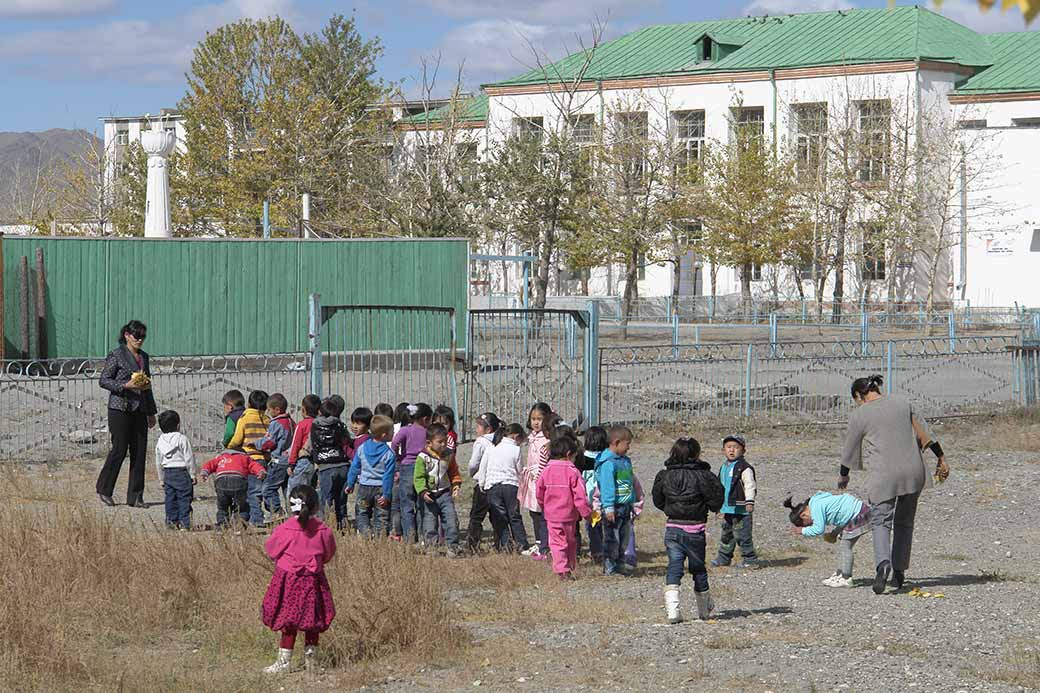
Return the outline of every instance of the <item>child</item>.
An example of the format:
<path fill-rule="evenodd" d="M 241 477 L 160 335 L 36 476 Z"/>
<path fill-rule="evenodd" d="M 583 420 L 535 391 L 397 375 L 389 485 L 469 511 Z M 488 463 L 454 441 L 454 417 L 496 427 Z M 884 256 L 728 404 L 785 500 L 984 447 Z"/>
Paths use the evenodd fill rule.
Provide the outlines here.
<path fill-rule="evenodd" d="M 264 437 L 253 443 L 254 447 L 270 455 L 267 478 L 264 483 L 263 498 L 272 515 L 282 513 L 281 492 L 287 487 L 289 476 L 289 466 L 288 453 L 294 433 L 295 423 L 287 412 L 288 406 L 287 398 L 280 393 L 274 393 L 269 397 L 267 405 L 271 421 Z"/>
<path fill-rule="evenodd" d="M 219 528 L 227 526 L 229 519 L 228 514 L 230 510 L 237 511 L 244 525 L 250 518 L 250 509 L 247 492 L 249 478 L 257 478 L 261 480 L 266 476 L 266 469 L 243 452 L 228 449 L 204 464 L 201 470 L 202 482 L 206 481 L 210 475 L 215 475 L 214 483 L 217 503 L 216 524 Z"/>
<path fill-rule="evenodd" d="M 869 505 L 851 494 L 836 495 L 825 492 L 819 492 L 797 505 L 793 505 L 789 496 L 782 505 L 790 510 L 790 520 L 793 525 L 792 533 L 808 537 L 822 536 L 829 544 L 839 540 L 839 569 L 822 583 L 827 587 L 853 587 L 853 550 L 860 537 L 871 529 Z M 825 533 L 826 526 L 833 527 L 832 531 Z"/>
<path fill-rule="evenodd" d="M 352 460 L 356 453 L 370 437 L 370 427 L 374 415 L 372 411 L 366 407 L 358 407 L 351 413 L 350 420 L 350 428 L 351 438 L 347 451 L 348 455 Z"/>
<path fill-rule="evenodd" d="M 587 495 L 580 473 L 574 464 L 579 448 L 577 438 L 572 434 L 554 436 L 549 449 L 550 461 L 538 478 L 536 485 L 537 501 L 542 508 L 546 522 L 554 572 L 563 580 L 573 580 L 577 553 L 576 530 L 578 520 L 591 517 L 591 509 L 588 503 Z"/>
<path fill-rule="evenodd" d="M 347 478 L 351 461 L 346 455 L 347 431 L 340 417 L 343 410 L 342 399 L 334 396 L 326 399 L 321 403 L 319 414 L 314 420 L 311 426 L 311 460 L 318 470 L 319 486 L 322 507 L 327 512 L 330 507 L 334 508 L 337 529 L 342 530 L 346 528 L 347 514 L 347 503 L 343 491 Z"/>
<path fill-rule="evenodd" d="M 599 426 L 593 426 L 587 429 L 584 438 L 584 451 L 577 465 L 582 475 L 590 507 L 593 508 L 593 514 L 585 523 L 589 544 L 590 555 L 594 563 L 601 563 L 603 559 L 603 540 L 598 488 L 596 483 L 595 464 L 597 458 L 609 445 L 607 430 Z"/>
<path fill-rule="evenodd" d="M 417 541 L 422 530 L 421 509 L 418 505 L 414 482 L 416 459 L 427 446 L 427 428 L 430 424 L 433 413 L 429 405 L 424 403 L 418 403 L 407 407 L 405 420 L 410 422 L 399 429 L 393 439 L 391 447 L 397 455 L 399 487 L 394 497 L 399 499 L 402 534 L 404 541 L 410 543 Z"/>
<path fill-rule="evenodd" d="M 392 495 L 391 515 L 392 527 L 391 540 L 401 541 L 403 534 L 401 508 L 402 494 L 399 490 Z M 393 410 L 394 431 L 393 429 L 394 440 L 401 428 L 412 423 L 408 412 L 411 405 L 406 402 L 400 402 Z M 395 484 L 400 483 L 400 455 L 398 455 L 398 469 L 395 479 Z M 406 484 L 410 488 L 412 484 L 411 479 L 406 479 Z M 391 447 L 397 451 L 392 442 Z M 406 485 L 402 484 L 401 489 Z"/>
<path fill-rule="evenodd" d="M 275 529 L 265 543 L 265 552 L 275 563 L 275 569 L 262 603 L 262 621 L 264 625 L 281 634 L 278 656 L 274 664 L 264 669 L 265 674 L 288 673 L 297 632 L 302 630 L 305 634 L 304 660 L 307 671 L 314 673 L 317 668 L 317 650 L 320 633 L 328 629 L 335 616 L 335 607 L 324 567 L 335 556 L 336 546 L 333 532 L 315 516 L 319 509 L 319 501 L 316 491 L 307 484 L 294 489 L 289 498 L 289 506 L 294 517 L 286 520 Z"/>
<path fill-rule="evenodd" d="M 288 455 L 288 468 L 289 478 L 286 491 L 289 495 L 294 488 L 302 484 L 314 486 L 316 482 L 316 471 L 310 459 L 311 451 L 310 436 L 314 418 L 319 415 L 321 402 L 317 395 L 307 394 L 300 403 L 304 418 L 296 425 Z"/>
<path fill-rule="evenodd" d="M 267 454 L 255 447 L 253 443 L 265 435 L 270 422 L 265 412 L 269 396 L 264 390 L 255 390 L 249 393 L 249 406 L 238 420 L 235 432 L 228 445 L 230 449 L 239 450 L 246 453 L 266 470 L 269 458 Z M 264 526 L 263 504 L 263 486 L 258 477 L 248 477 L 249 521 L 256 526 Z"/>
<path fill-rule="evenodd" d="M 604 574 L 630 576 L 634 567 L 624 561 L 624 554 L 629 542 L 629 536 L 632 528 L 634 495 L 632 465 L 627 455 L 632 441 L 632 433 L 626 426 L 613 426 L 608 433 L 609 447 L 598 456 L 595 470 L 602 508 L 604 549 Z"/>
<path fill-rule="evenodd" d="M 431 547 L 438 542 L 437 521 L 443 526 L 449 555 L 458 556 L 458 521 L 454 501 L 459 494 L 462 481 L 455 459 L 448 449 L 448 431 L 442 424 L 431 424 L 427 430 L 427 444 L 424 451 L 417 456 L 414 466 L 414 491 L 425 505 L 427 517 L 426 528 L 426 544 Z"/>
<path fill-rule="evenodd" d="M 221 444 L 221 448 L 227 448 L 235 432 L 238 422 L 245 410 L 245 398 L 241 391 L 237 389 L 233 389 L 226 392 L 222 398 L 225 420 L 225 429 Z"/>
<path fill-rule="evenodd" d="M 394 414 L 394 409 L 389 403 L 379 403 L 373 408 L 373 416 L 384 416 L 393 420 Z"/>
<path fill-rule="evenodd" d="M 722 509 L 723 516 L 722 527 L 717 556 L 710 564 L 716 567 L 728 566 L 732 560 L 736 546 L 739 542 L 743 561 L 738 567 L 745 568 L 757 568 L 757 555 L 753 546 L 752 531 L 752 516 L 757 489 L 755 470 L 744 458 L 746 448 L 745 439 L 738 435 L 730 435 L 723 440 L 723 449 L 726 459 L 719 472 L 719 478 L 725 490 L 725 499 Z"/>
<path fill-rule="evenodd" d="M 468 471 L 474 483 L 468 528 L 468 548 L 474 553 L 478 552 L 480 540 L 483 533 L 483 523 L 489 512 L 488 498 L 483 486 L 486 467 L 484 463 L 487 451 L 493 447 L 494 435 L 501 425 L 500 419 L 490 411 L 477 417 L 475 421 L 476 438 L 473 443 L 468 467 Z"/>
<path fill-rule="evenodd" d="M 371 420 L 370 433 L 354 455 L 346 483 L 346 492 L 350 493 L 356 482 L 360 484 L 356 501 L 356 519 L 358 532 L 363 536 L 370 537 L 378 535 L 385 538 L 389 532 L 390 506 L 393 493 L 393 482 L 396 469 L 396 456 L 388 445 L 392 435 L 393 423 L 389 417 L 375 415 Z"/>
<path fill-rule="evenodd" d="M 156 444 L 155 453 L 155 462 L 161 487 L 165 490 L 165 521 L 168 528 L 190 529 L 190 521 L 193 497 L 193 487 L 196 483 L 196 461 L 189 440 L 179 430 L 180 418 L 177 412 L 170 410 L 158 414 L 158 422 L 161 432 Z"/>
<path fill-rule="evenodd" d="M 546 524 L 536 497 L 536 480 L 549 461 L 548 448 L 549 439 L 546 433 L 553 413 L 549 405 L 543 402 L 538 402 L 530 410 L 527 423 L 527 427 L 530 432 L 528 436 L 528 451 L 526 464 L 520 476 L 518 489 L 520 505 L 528 510 L 534 527 L 535 543 L 523 553 L 536 560 L 544 560 L 548 547 L 547 531 Z"/>
<path fill-rule="evenodd" d="M 522 471 L 521 449 L 526 437 L 524 428 L 518 424 L 500 425 L 493 437 L 491 446 L 483 456 L 483 482 L 496 541 L 496 549 L 500 551 L 513 549 L 528 550 L 529 544 L 519 507 L 518 492 L 519 479 Z"/>
<path fill-rule="evenodd" d="M 693 579 L 698 615 L 701 620 L 707 619 L 714 607 L 710 593 L 705 561 L 706 542 L 705 535 L 708 511 L 717 512 L 722 508 L 725 493 L 721 483 L 708 464 L 700 460 L 701 445 L 694 438 L 680 438 L 674 444 L 664 470 L 659 471 L 654 481 L 652 492 L 653 504 L 666 514 L 664 540 L 669 563 L 666 574 L 665 601 L 668 622 L 674 624 L 682 622 L 680 607 L 680 586 L 685 562 Z"/>

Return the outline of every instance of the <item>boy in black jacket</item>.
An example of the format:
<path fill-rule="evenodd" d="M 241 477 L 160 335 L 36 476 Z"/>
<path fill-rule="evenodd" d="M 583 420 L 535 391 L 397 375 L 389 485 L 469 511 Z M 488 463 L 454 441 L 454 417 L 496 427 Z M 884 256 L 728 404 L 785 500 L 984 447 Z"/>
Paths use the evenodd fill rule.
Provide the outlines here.
<path fill-rule="evenodd" d="M 332 395 L 321 403 L 319 414 L 313 421 L 310 434 L 311 442 L 311 460 L 318 470 L 320 500 L 326 513 L 332 505 L 335 513 L 337 529 L 342 530 L 347 526 L 347 498 L 343 492 L 345 487 L 351 461 L 346 451 L 349 440 L 346 427 L 340 417 L 345 407 L 345 402 L 337 395 Z"/>
<path fill-rule="evenodd" d="M 666 514 L 665 545 L 669 560 L 666 576 L 665 601 L 668 621 L 673 624 L 682 622 L 679 592 L 684 565 L 687 561 L 693 579 L 699 619 L 706 620 L 715 606 L 710 594 L 705 561 L 705 532 L 708 512 L 718 512 L 722 507 L 725 493 L 721 483 L 708 464 L 699 459 L 700 445 L 694 438 L 680 438 L 674 444 L 664 469 L 657 474 L 653 485 L 652 496 L 654 504 Z"/>

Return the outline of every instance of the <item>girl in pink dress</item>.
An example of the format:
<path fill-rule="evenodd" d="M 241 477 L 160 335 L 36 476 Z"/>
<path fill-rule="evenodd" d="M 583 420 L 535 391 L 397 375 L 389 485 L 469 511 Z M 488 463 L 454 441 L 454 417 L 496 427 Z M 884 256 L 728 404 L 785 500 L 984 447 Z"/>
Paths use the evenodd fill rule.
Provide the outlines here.
<path fill-rule="evenodd" d="M 327 630 L 335 616 L 335 607 L 323 566 L 334 557 L 336 547 L 333 532 L 315 516 L 319 509 L 319 499 L 316 491 L 308 485 L 299 485 L 290 494 L 289 503 L 293 516 L 277 527 L 265 543 L 266 554 L 275 562 L 275 569 L 262 604 L 262 623 L 276 632 L 282 632 L 277 661 L 265 669 L 265 673 L 274 674 L 288 672 L 298 630 L 305 633 L 305 664 L 308 671 L 315 671 L 319 634 Z"/>
<path fill-rule="evenodd" d="M 536 560 L 544 560 L 548 553 L 548 536 L 547 527 L 536 494 L 536 483 L 539 476 L 549 462 L 549 455 L 547 430 L 554 416 L 551 407 L 542 401 L 534 405 L 530 410 L 527 425 L 529 432 L 527 462 L 519 478 L 518 498 L 521 506 L 528 510 L 534 527 L 534 535 L 536 540 L 524 554 Z"/>

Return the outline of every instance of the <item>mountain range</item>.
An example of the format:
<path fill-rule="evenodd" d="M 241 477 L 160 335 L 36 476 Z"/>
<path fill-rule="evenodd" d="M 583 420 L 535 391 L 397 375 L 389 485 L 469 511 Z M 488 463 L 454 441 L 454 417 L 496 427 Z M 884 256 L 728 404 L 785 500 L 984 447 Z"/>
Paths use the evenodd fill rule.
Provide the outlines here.
<path fill-rule="evenodd" d="M 60 179 L 62 170 L 69 165 L 82 165 L 82 154 L 93 146 L 100 151 L 101 143 L 93 134 L 83 130 L 51 129 L 38 132 L 0 132 L 0 224 L 15 223 L 30 215 L 29 210 L 47 209 L 53 202 L 55 188 Z"/>

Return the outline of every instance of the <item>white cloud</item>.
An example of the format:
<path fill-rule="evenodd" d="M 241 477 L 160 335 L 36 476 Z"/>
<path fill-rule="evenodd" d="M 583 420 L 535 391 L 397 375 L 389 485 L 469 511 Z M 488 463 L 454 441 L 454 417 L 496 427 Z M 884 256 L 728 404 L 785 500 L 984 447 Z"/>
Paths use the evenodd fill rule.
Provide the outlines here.
<path fill-rule="evenodd" d="M 852 3 L 845 0 L 754 0 L 744 8 L 744 15 L 768 15 L 773 16 L 785 14 L 793 14 L 810 12 L 843 10 L 855 7 Z"/>
<path fill-rule="evenodd" d="M 113 9 L 117 4 L 116 0 L 0 0 L 0 17 L 37 18 L 60 18 L 102 12 Z"/>
<path fill-rule="evenodd" d="M 646 12 L 661 4 L 661 0 L 648 0 L 635 4 L 628 0 L 568 0 L 564 2 L 557 0 L 526 0 L 518 2 L 514 0 L 418 0 L 424 5 L 438 14 L 459 18 L 489 18 L 547 24 L 575 22 L 590 22 L 596 19 L 604 20 Z"/>
<path fill-rule="evenodd" d="M 165 84 L 181 82 L 191 60 L 194 48 L 204 35 L 223 24 L 244 18 L 259 18 L 278 15 L 291 21 L 299 19 L 292 0 L 227 0 L 221 3 L 197 7 L 184 16 L 151 20 L 116 20 L 85 27 L 66 29 L 47 29 L 8 34 L 0 45 L 0 59 L 13 70 L 55 80 L 104 79 L 133 84 Z"/>
<path fill-rule="evenodd" d="M 998 33 L 1030 30 L 1034 31 L 1040 29 L 1040 22 L 1036 22 L 1031 26 L 1027 26 L 1021 13 L 1015 8 L 1005 12 L 1000 11 L 997 6 L 985 12 L 980 8 L 976 0 L 945 0 L 938 9 L 933 4 L 928 7 L 943 15 L 980 33 Z"/>

